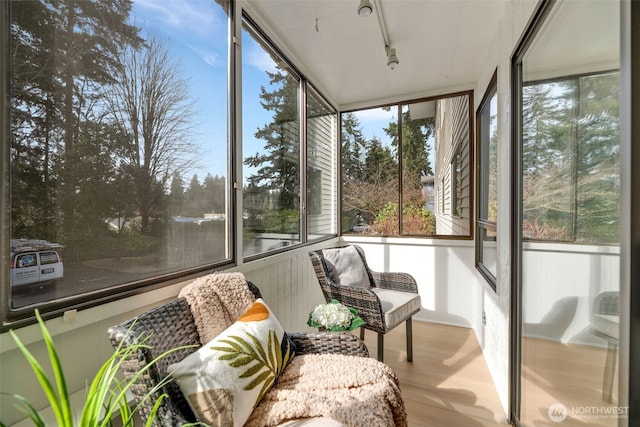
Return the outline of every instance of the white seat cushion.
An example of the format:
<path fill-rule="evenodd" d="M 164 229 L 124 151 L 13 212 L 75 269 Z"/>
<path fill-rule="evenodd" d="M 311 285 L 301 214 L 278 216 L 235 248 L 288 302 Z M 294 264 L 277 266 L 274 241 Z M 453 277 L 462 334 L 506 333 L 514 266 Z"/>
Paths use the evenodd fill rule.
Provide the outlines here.
<path fill-rule="evenodd" d="M 379 288 L 370 288 L 377 295 L 380 300 L 382 309 L 385 314 L 385 321 L 386 329 L 390 330 L 407 319 L 421 308 L 421 297 L 417 294 Z"/>
<path fill-rule="evenodd" d="M 608 337 L 613 340 L 618 340 L 619 336 L 619 331 L 620 327 L 619 322 L 619 316 L 614 315 L 594 314 L 593 321 L 591 326 L 592 330 L 597 332 Z"/>

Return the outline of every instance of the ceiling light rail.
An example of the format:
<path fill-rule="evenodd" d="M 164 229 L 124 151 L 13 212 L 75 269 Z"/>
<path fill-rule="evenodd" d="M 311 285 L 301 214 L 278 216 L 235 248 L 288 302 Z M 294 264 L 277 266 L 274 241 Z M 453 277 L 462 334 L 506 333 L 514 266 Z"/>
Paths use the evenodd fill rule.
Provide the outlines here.
<path fill-rule="evenodd" d="M 377 13 L 376 13 L 380 29 L 384 43 L 385 51 L 387 58 L 387 64 L 391 70 L 396 68 L 399 62 L 396 52 L 396 49 L 391 47 L 391 44 L 386 26 L 382 9 L 381 0 L 372 0 L 376 6 Z M 370 16 L 373 12 L 374 8 L 370 1 L 371 0 L 361 0 L 357 11 L 359 16 L 364 17 Z"/>

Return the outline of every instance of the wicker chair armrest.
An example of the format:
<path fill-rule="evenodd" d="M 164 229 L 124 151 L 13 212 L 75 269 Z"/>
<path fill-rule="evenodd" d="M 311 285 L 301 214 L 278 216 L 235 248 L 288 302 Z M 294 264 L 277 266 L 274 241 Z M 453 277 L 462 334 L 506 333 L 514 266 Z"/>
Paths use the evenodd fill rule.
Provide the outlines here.
<path fill-rule="evenodd" d="M 325 354 L 329 353 L 351 355 L 365 357 L 369 357 L 368 349 L 363 341 L 353 334 L 346 332 L 321 332 L 315 333 L 296 332 L 292 333 L 287 333 L 296 346 L 296 354 Z"/>
<path fill-rule="evenodd" d="M 157 364 L 151 365 L 150 363 L 157 355 L 152 353 L 151 349 L 141 347 L 136 352 L 132 352 L 120 365 L 120 370 L 126 381 L 132 381 L 132 385 L 129 390 L 138 407 L 138 414 L 146 421 L 152 412 L 155 402 L 164 395 L 169 398 L 164 400 L 158 411 L 152 424 L 153 427 L 177 427 L 193 422 L 195 418 L 189 409 L 185 406 L 184 398 L 178 399 L 182 395 L 174 381 L 169 380 L 166 373 L 160 373 Z M 137 337 L 132 335 L 133 328 L 126 328 L 122 326 L 112 326 L 107 332 L 114 347 L 121 345 L 125 347 L 134 345 L 146 338 L 143 334 Z M 166 356 L 172 362 L 177 362 L 193 350 L 186 348 Z M 164 386 L 158 387 L 163 382 Z"/>
<path fill-rule="evenodd" d="M 594 300 L 593 307 L 594 314 L 611 315 L 619 315 L 619 291 L 606 291 L 597 295 Z"/>
<path fill-rule="evenodd" d="M 152 411 L 154 403 L 162 394 L 162 390 L 157 390 L 149 394 L 150 390 L 154 389 L 162 379 L 155 366 L 148 367 L 149 361 L 153 359 L 148 349 L 140 348 L 135 352 L 130 354 L 121 364 L 120 369 L 126 381 L 130 381 L 137 377 L 130 389 L 130 391 L 136 403 L 140 403 L 139 413 L 146 419 Z M 135 344 L 140 340 L 136 337 L 134 337 L 129 329 L 121 326 L 115 326 L 108 329 L 108 335 L 115 349 L 120 345 L 127 347 Z"/>
<path fill-rule="evenodd" d="M 407 273 L 399 272 L 371 272 L 376 287 L 385 289 L 401 291 L 413 293 L 418 293 L 417 283 L 414 277 Z"/>
<path fill-rule="evenodd" d="M 166 393 L 170 398 L 164 400 L 153 426 L 177 426 L 196 420 L 188 404 L 174 380 L 169 382 L 160 390 L 152 394 L 151 399 L 144 399 L 148 392 L 153 389 L 166 378 L 169 365 L 182 360 L 201 346 L 200 339 L 189 306 L 184 298 L 179 298 L 140 315 L 135 318 L 107 329 L 113 347 L 134 345 L 141 339 L 146 339 L 147 348 L 139 348 L 120 368 L 126 380 L 132 380 L 134 384 L 131 389 L 135 401 L 141 404 L 139 412 L 142 419 L 146 420 L 152 411 L 154 402 L 161 394 Z M 150 366 L 151 362 L 161 354 L 166 354 Z"/>

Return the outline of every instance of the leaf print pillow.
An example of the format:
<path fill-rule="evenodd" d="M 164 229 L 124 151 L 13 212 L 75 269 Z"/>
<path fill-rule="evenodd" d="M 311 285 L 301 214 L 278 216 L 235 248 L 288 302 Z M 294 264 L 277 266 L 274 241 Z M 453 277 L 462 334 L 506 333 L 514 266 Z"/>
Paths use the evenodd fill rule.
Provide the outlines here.
<path fill-rule="evenodd" d="M 180 362 L 170 366 L 169 370 L 197 416 L 202 421 L 210 425 L 231 426 L 238 427 L 243 426 L 253 410 L 272 386 L 281 373 L 294 356 L 294 350 L 283 329 L 276 318 L 262 299 L 258 299 L 236 322 L 207 344 Z"/>

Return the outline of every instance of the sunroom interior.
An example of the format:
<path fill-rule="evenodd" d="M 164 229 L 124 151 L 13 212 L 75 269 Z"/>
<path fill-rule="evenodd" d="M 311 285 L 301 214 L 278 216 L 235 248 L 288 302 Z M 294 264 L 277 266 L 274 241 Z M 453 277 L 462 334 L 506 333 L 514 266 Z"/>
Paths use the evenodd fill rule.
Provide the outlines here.
<path fill-rule="evenodd" d="M 185 0 L 170 2 L 147 0 L 80 1 L 19 0 L 0 3 L 2 125 L 2 264 L 0 356 L 0 393 L 23 395 L 50 417 L 47 401 L 9 330 L 13 330 L 35 355 L 46 360 L 46 349 L 33 313 L 40 312 L 61 356 L 74 406 L 82 399 L 87 382 L 113 351 L 106 329 L 175 298 L 186 284 L 211 272 L 239 272 L 256 285 L 286 331 L 308 330 L 309 311 L 325 301 L 309 258 L 309 251 L 354 244 L 363 248 L 372 270 L 407 272 L 417 280 L 422 307 L 414 317 L 414 361 L 407 362 L 402 327 L 392 333 L 385 344 L 385 362 L 398 372 L 405 395 L 409 425 L 566 425 L 627 426 L 637 421 L 632 318 L 637 315 L 637 296 L 631 293 L 634 231 L 632 131 L 633 18 L 631 2 L 614 0 L 423 0 Z M 0 421 L 7 425 L 30 425 L 11 397 L 1 396 Z M 375 355 L 375 336 L 365 337 L 371 355 Z"/>

